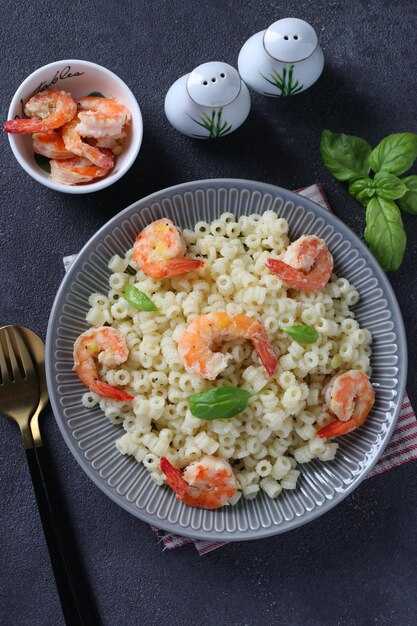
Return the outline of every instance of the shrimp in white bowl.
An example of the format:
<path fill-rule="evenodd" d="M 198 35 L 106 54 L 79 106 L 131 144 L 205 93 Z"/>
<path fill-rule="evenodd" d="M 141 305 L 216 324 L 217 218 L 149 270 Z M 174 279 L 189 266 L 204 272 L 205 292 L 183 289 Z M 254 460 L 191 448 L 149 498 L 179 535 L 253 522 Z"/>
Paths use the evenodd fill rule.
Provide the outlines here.
<path fill-rule="evenodd" d="M 79 122 L 77 130 L 80 135 L 84 137 L 89 137 L 98 139 L 107 136 L 119 136 L 124 130 L 126 126 L 131 120 L 131 113 L 127 107 L 114 99 L 92 96 L 88 96 L 76 100 L 79 112 L 78 114 Z"/>
<path fill-rule="evenodd" d="M 4 132 L 29 134 L 40 132 L 46 132 L 60 127 L 71 120 L 76 114 L 77 110 L 77 106 L 74 99 L 70 93 L 51 89 L 47 89 L 33 96 L 26 104 L 24 109 L 26 115 L 34 119 L 17 119 L 6 121 L 3 125 Z"/>
<path fill-rule="evenodd" d="M 112 98 L 89 96 L 75 100 L 69 92 L 46 89 L 30 97 L 24 108 L 24 112 L 29 118 L 7 120 L 3 126 L 4 132 L 22 134 L 33 134 L 32 145 L 34 153 L 52 160 L 50 164 L 51 181 L 68 186 L 88 183 L 106 176 L 114 167 L 116 155 L 123 153 L 123 144 L 132 116 L 128 108 Z M 35 158 L 35 162 L 44 169 L 49 171 L 41 159 Z M 66 166 L 58 162 L 68 160 Z"/>
<path fill-rule="evenodd" d="M 80 123 L 78 117 L 76 117 L 62 127 L 62 138 L 67 150 L 78 156 L 88 159 L 95 165 L 108 170 L 114 166 L 114 158 L 113 153 L 109 150 L 101 150 L 94 146 L 90 145 L 82 139 L 79 130 Z"/>
<path fill-rule="evenodd" d="M 94 164 L 86 158 L 77 156 L 66 160 L 60 159 L 51 159 L 50 163 L 51 171 L 51 179 L 57 182 L 67 185 L 72 185 L 86 183 L 93 181 L 94 179 L 103 177 L 108 174 L 110 168 L 104 168 Z"/>
<path fill-rule="evenodd" d="M 33 148 L 34 152 L 48 158 L 60 160 L 73 158 L 76 155 L 68 150 L 67 149 L 61 136 L 58 130 L 51 130 L 46 132 L 34 133 L 32 137 L 33 141 Z"/>

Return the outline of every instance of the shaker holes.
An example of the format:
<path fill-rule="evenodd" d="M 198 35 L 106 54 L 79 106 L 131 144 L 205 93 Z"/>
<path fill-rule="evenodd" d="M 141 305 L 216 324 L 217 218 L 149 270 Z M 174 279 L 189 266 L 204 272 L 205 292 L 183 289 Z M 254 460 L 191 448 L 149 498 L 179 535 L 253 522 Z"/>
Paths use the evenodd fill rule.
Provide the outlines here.
<path fill-rule="evenodd" d="M 207 86 L 209 81 L 205 80 L 201 83 L 205 86 Z M 226 74 L 222 72 L 220 75 L 221 78 L 226 78 Z M 212 77 L 211 80 L 211 82 L 215 83 L 216 81 L 216 77 Z"/>

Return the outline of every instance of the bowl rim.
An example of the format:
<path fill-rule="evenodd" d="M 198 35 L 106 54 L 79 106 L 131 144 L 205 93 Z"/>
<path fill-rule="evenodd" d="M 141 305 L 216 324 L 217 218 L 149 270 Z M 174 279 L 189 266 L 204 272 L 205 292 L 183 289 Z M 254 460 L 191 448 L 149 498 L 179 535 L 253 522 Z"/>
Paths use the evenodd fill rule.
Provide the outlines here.
<path fill-rule="evenodd" d="M 78 253 L 76 259 L 65 275 L 56 294 L 48 322 L 46 341 L 46 377 L 50 400 L 56 422 L 69 449 L 84 472 L 95 484 L 104 493 L 119 506 L 142 521 L 166 531 L 195 539 L 210 541 L 247 541 L 270 537 L 295 529 L 316 519 L 344 500 L 367 477 L 382 455 L 392 435 L 401 410 L 407 378 L 408 356 L 406 336 L 402 315 L 393 289 L 385 273 L 364 243 L 341 219 L 310 199 L 282 187 L 265 182 L 232 178 L 211 178 L 180 183 L 154 192 L 136 201 L 108 220 L 86 243 Z M 76 440 L 67 433 L 60 418 L 61 410 L 55 394 L 53 343 L 54 326 L 60 313 L 61 300 L 76 273 L 80 271 L 79 264 L 89 252 L 93 252 L 107 230 L 122 222 L 134 210 L 139 211 L 155 202 L 160 202 L 165 196 L 170 198 L 179 192 L 184 193 L 201 189 L 236 186 L 240 189 L 243 185 L 252 192 L 258 191 L 279 195 L 299 206 L 305 204 L 303 208 L 312 210 L 340 231 L 347 231 L 354 243 L 362 252 L 373 272 L 386 290 L 391 299 L 389 310 L 396 316 L 395 332 L 397 336 L 398 376 L 398 393 L 395 400 L 396 404 L 391 424 L 387 428 L 384 441 L 369 454 L 366 470 L 354 478 L 349 486 L 308 513 L 308 518 L 294 516 L 291 521 L 281 526 L 273 525 L 255 531 L 251 530 L 237 532 L 219 531 L 215 535 L 202 529 L 186 528 L 181 532 L 175 522 L 157 519 L 152 515 L 137 508 L 133 509 L 106 484 L 101 483 L 99 478 L 80 453 Z M 141 209 L 136 208 L 140 202 Z"/>
<path fill-rule="evenodd" d="M 45 65 L 32 72 L 19 86 L 15 92 L 9 106 L 7 119 L 12 119 L 14 115 L 14 111 L 26 86 L 35 78 L 46 70 L 55 68 L 64 65 L 78 64 L 95 69 L 108 76 L 112 81 L 117 83 L 131 96 L 133 108 L 132 112 L 132 124 L 134 116 L 135 131 L 137 132 L 137 138 L 131 148 L 131 153 L 129 158 L 124 165 L 117 173 L 112 173 L 108 176 L 95 182 L 86 184 L 69 186 L 46 179 L 38 173 L 35 167 L 31 167 L 21 155 L 20 151 L 13 133 L 8 133 L 8 140 L 13 153 L 20 166 L 35 180 L 45 186 L 56 191 L 72 194 L 79 194 L 92 193 L 108 187 L 117 181 L 130 169 L 137 157 L 143 140 L 143 120 L 141 110 L 135 96 L 127 84 L 112 71 L 96 63 L 79 59 L 63 59 Z"/>

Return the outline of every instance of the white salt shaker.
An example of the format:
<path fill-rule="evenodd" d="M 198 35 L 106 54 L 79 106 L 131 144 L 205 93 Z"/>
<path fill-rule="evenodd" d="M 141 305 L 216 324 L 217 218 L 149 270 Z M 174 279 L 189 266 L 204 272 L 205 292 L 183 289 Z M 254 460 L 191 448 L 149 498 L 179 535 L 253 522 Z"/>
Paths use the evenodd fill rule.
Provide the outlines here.
<path fill-rule="evenodd" d="M 165 113 L 170 123 L 178 130 L 184 134 L 192 137 L 204 139 L 214 139 L 230 133 L 237 129 L 246 119 L 250 110 L 250 97 L 248 89 L 240 77 L 238 71 L 227 63 L 219 62 L 208 62 L 197 67 L 192 72 L 181 77 L 170 87 L 165 99 Z"/>
<path fill-rule="evenodd" d="M 322 73 L 324 62 L 324 56 L 315 31 L 309 23 L 296 18 L 286 18 L 275 22 L 267 29 L 257 33 L 247 40 L 239 53 L 238 62 L 239 73 L 246 84 L 256 91 L 266 96 L 279 97 L 292 95 L 302 92 L 315 83 Z"/>

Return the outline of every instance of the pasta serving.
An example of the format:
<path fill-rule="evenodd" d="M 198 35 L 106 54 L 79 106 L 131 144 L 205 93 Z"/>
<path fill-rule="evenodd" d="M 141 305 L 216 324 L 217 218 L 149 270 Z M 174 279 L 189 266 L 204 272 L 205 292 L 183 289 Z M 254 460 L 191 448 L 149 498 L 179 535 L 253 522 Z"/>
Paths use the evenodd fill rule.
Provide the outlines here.
<path fill-rule="evenodd" d="M 240 497 L 253 498 L 261 491 L 275 499 L 283 489 L 295 489 L 300 472 L 299 466 L 312 460 L 331 461 L 339 446 L 329 438 L 353 429 L 365 420 L 374 400 L 370 382 L 371 333 L 359 325 L 350 307 L 358 301 L 358 291 L 345 279 L 332 274 L 332 259 L 324 243 L 316 237 L 304 237 L 290 245 L 287 221 L 272 211 L 237 218 L 229 212 L 210 223 L 198 222 L 193 230 L 184 230 L 171 257 L 161 262 L 160 251 L 164 231 L 155 232 L 152 246 L 145 228 L 124 258 L 116 255 L 110 260 L 109 292 L 90 294 L 87 321 L 96 339 L 83 340 L 89 368 L 93 357 L 100 381 L 94 386 L 85 361 L 74 368 L 90 390 L 81 398 L 85 407 L 99 406 L 112 424 L 122 424 L 125 432 L 116 443 L 118 450 L 144 464 L 154 482 L 162 486 L 166 480 L 184 503 L 209 508 L 236 503 Z M 232 417 L 209 419 L 194 416 L 191 410 L 190 396 L 226 386 L 248 391 L 246 407 Z M 340 398 L 354 407 L 349 414 L 338 413 Z M 115 388 L 119 396 L 108 397 L 106 387 Z M 293 339 L 292 334 L 307 333 L 307 340 Z M 142 293 L 139 303 L 129 296 L 129 288 L 135 297 Z M 111 358 L 107 357 L 102 342 L 111 350 Z M 210 482 L 210 499 L 205 490 Z M 220 501 L 212 499 L 221 493 Z"/>

